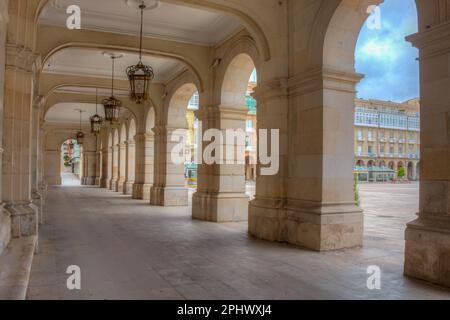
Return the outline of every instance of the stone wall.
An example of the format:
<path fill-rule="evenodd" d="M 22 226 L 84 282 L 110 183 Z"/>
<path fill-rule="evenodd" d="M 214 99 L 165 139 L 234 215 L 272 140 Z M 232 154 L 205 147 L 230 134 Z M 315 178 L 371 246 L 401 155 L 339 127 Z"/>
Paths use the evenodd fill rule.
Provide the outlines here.
<path fill-rule="evenodd" d="M 4 118 L 3 117 L 4 89 L 5 60 L 6 36 L 7 12 L 7 0 L 0 0 L 0 119 Z M 11 235 L 11 223 L 9 215 L 4 211 L 0 203 L 0 255 L 9 242 Z M 2 147 L 3 131 L 3 124 L 0 120 L 0 178 L 2 174 L 2 163 L 3 151 Z M 0 186 L 0 200 L 2 191 L 1 188 L 1 183 Z"/>

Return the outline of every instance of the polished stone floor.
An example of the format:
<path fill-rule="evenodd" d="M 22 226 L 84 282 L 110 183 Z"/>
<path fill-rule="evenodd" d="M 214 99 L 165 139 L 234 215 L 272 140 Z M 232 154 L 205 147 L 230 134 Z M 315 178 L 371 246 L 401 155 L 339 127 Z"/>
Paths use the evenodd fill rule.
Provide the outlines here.
<path fill-rule="evenodd" d="M 316 253 L 286 245 L 255 240 L 248 237 L 246 223 L 217 224 L 191 220 L 188 208 L 169 208 L 151 207 L 145 202 L 132 200 L 128 197 L 97 188 L 63 187 L 51 188 L 48 194 L 46 222 L 41 230 L 40 253 L 35 257 L 28 294 L 28 299 L 366 299 L 450 299 L 450 290 L 402 277 L 404 223 L 412 220 L 417 209 L 418 184 L 401 185 L 360 185 L 362 205 L 366 210 L 365 248 L 326 253 Z M 74 264 L 81 268 L 82 289 L 77 292 L 66 289 L 66 268 Z M 367 267 L 375 264 L 382 269 L 381 290 L 368 290 L 367 285 Z"/>

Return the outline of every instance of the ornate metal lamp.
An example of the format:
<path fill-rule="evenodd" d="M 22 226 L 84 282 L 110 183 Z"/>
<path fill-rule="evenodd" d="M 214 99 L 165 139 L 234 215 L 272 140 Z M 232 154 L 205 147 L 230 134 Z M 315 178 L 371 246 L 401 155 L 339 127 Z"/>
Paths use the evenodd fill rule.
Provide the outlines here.
<path fill-rule="evenodd" d="M 112 93 L 110 98 L 103 100 L 102 104 L 103 104 L 105 111 L 105 119 L 111 123 L 111 124 L 115 124 L 119 122 L 120 109 L 121 105 L 121 101 L 115 98 L 114 95 L 114 78 L 115 64 L 115 60 L 123 57 L 123 55 L 119 54 L 109 53 L 105 53 L 105 55 L 108 55 L 112 60 Z"/>
<path fill-rule="evenodd" d="M 96 111 L 95 115 L 90 118 L 91 126 L 91 133 L 96 136 L 100 133 L 103 122 L 103 118 L 102 117 L 98 115 L 98 89 L 96 89 Z"/>
<path fill-rule="evenodd" d="M 76 137 L 78 145 L 83 145 L 85 136 L 83 132 L 82 131 L 82 116 L 83 110 L 76 110 L 80 112 L 80 130 L 77 132 Z"/>
<path fill-rule="evenodd" d="M 126 72 L 129 80 L 131 89 L 130 98 L 138 104 L 142 104 L 143 102 L 148 101 L 149 89 L 151 82 L 154 78 L 154 72 L 152 67 L 144 65 L 142 61 L 142 54 L 143 32 L 143 27 L 144 11 L 146 7 L 145 1 L 141 1 L 139 8 L 141 11 L 140 43 L 139 60 L 138 64 L 133 66 L 128 67 Z"/>

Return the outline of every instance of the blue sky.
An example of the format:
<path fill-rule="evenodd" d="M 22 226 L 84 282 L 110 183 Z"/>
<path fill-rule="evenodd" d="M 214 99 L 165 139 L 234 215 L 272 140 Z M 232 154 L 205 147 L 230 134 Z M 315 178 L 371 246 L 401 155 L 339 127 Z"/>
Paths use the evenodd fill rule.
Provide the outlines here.
<path fill-rule="evenodd" d="M 371 29 L 365 24 L 359 37 L 356 50 L 356 71 L 367 76 L 358 86 L 358 98 L 389 100 L 397 102 L 405 101 L 419 96 L 419 66 L 417 61 L 418 51 L 409 43 L 404 40 L 406 36 L 417 32 L 417 14 L 415 0 L 387 0 L 380 6 L 381 18 L 381 29 Z"/>

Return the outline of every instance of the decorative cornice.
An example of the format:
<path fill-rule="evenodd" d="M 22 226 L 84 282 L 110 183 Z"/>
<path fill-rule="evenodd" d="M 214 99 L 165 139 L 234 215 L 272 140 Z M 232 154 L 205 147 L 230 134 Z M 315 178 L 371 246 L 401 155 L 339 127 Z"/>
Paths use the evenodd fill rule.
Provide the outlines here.
<path fill-rule="evenodd" d="M 420 50 L 420 59 L 424 59 L 450 53 L 450 22 L 446 22 L 444 23 L 430 27 L 430 28 L 412 35 L 406 37 L 406 40 L 410 42 L 417 48 Z"/>
<path fill-rule="evenodd" d="M 40 109 L 44 107 L 46 101 L 44 96 L 40 95 L 39 95 L 34 98 L 33 105 L 36 109 Z"/>
<path fill-rule="evenodd" d="M 347 72 L 324 68 L 315 68 L 317 69 L 312 69 L 297 75 L 289 79 L 288 88 L 289 86 L 289 95 L 294 96 L 301 95 L 316 91 L 325 89 L 348 92 L 351 93 L 356 93 L 356 84 L 364 78 L 364 75 L 354 72 Z"/>
<path fill-rule="evenodd" d="M 8 43 L 6 46 L 6 64 L 7 68 L 11 68 L 29 73 L 31 73 L 40 69 L 40 55 L 35 52 L 29 48 L 25 47 L 21 45 L 12 44 Z"/>
<path fill-rule="evenodd" d="M 260 103 L 262 103 L 269 100 L 287 98 L 288 96 L 288 78 L 278 78 L 272 80 L 258 83 L 258 86 L 254 90 L 252 96 Z"/>

